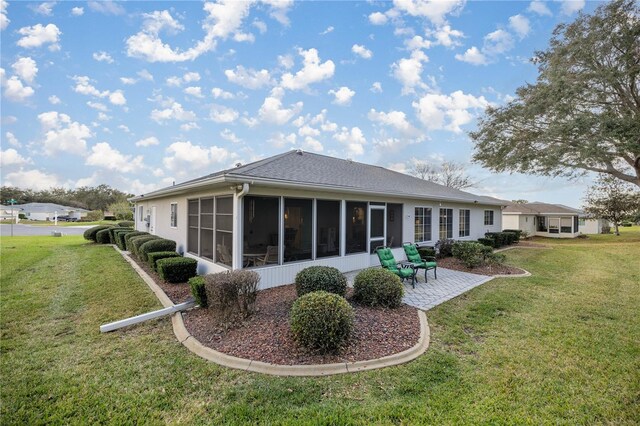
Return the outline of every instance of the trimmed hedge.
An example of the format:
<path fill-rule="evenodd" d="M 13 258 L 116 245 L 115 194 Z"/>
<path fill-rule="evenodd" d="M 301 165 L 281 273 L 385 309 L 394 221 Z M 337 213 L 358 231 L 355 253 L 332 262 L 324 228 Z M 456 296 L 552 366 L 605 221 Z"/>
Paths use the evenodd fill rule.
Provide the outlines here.
<path fill-rule="evenodd" d="M 110 230 L 108 227 L 107 229 L 103 229 L 98 231 L 96 234 L 96 242 L 100 244 L 110 244 Z"/>
<path fill-rule="evenodd" d="M 333 352 L 340 348 L 348 338 L 353 328 L 354 316 L 353 309 L 345 299 L 339 295 L 323 291 L 319 291 L 306 294 L 296 300 L 293 305 L 290 312 L 290 324 L 292 333 L 298 342 L 305 347 L 323 352 Z"/>
<path fill-rule="evenodd" d="M 298 297 L 311 292 L 320 290 L 344 296 L 347 289 L 347 281 L 344 275 L 336 268 L 325 266 L 312 266 L 304 269 L 297 273 L 295 280 L 296 291 Z"/>
<path fill-rule="evenodd" d="M 202 276 L 196 276 L 189 279 L 188 282 L 193 296 L 196 302 L 200 307 L 205 308 L 207 307 L 207 298 L 205 286 L 205 278 Z M 156 253 L 152 254 L 155 255 Z"/>
<path fill-rule="evenodd" d="M 435 248 L 427 247 L 418 247 L 418 252 L 421 258 L 430 257 L 434 257 L 436 256 L 436 252 Z"/>
<path fill-rule="evenodd" d="M 83 236 L 85 240 L 96 242 L 97 240 L 96 236 L 97 232 L 98 232 L 102 230 L 107 229 L 111 226 L 104 225 L 100 225 L 88 229 L 84 231 Z"/>
<path fill-rule="evenodd" d="M 122 250 L 126 249 L 125 248 L 124 236 L 135 231 L 134 231 L 130 229 L 117 229 L 114 233 L 115 241 L 116 245 Z"/>
<path fill-rule="evenodd" d="M 139 258 L 138 251 L 141 245 L 149 241 L 161 238 L 154 235 L 143 235 L 141 236 L 135 237 L 130 240 L 129 246 L 129 250 L 133 256 L 134 255 Z"/>
<path fill-rule="evenodd" d="M 115 244 L 116 242 L 115 238 L 114 233 L 116 230 L 120 230 L 125 229 L 114 224 L 114 226 L 109 227 L 109 236 L 110 242 L 111 244 Z"/>
<path fill-rule="evenodd" d="M 157 270 L 157 261 L 164 258 L 175 257 L 181 257 L 181 255 L 174 251 L 160 251 L 148 253 L 147 257 L 149 266 L 154 270 Z"/>
<path fill-rule="evenodd" d="M 145 232 L 135 231 L 125 235 L 124 240 L 124 244 L 125 250 L 129 250 L 130 251 L 129 247 L 130 241 L 132 238 L 144 235 L 151 235 L 147 232 Z"/>
<path fill-rule="evenodd" d="M 390 308 L 395 308 L 400 307 L 404 293 L 404 288 L 399 277 L 393 273 L 385 269 L 377 268 L 369 268 L 358 273 L 354 281 L 354 299 L 361 304 L 374 307 L 379 306 Z"/>
<path fill-rule="evenodd" d="M 141 260 L 147 262 L 148 260 L 148 254 L 153 252 L 168 251 L 176 251 L 176 242 L 168 239 L 158 238 L 160 239 L 151 240 L 143 244 L 138 248 L 137 253 Z"/>
<path fill-rule="evenodd" d="M 485 263 L 486 257 L 492 253 L 492 248 L 477 242 L 468 241 L 464 242 L 458 242 L 453 245 L 453 256 L 462 261 L 465 266 L 469 268 L 475 268 Z"/>
<path fill-rule="evenodd" d="M 476 241 L 478 241 L 478 243 L 485 245 L 485 246 L 493 248 L 495 243 L 495 241 L 491 238 L 480 238 Z"/>
<path fill-rule="evenodd" d="M 118 226 L 123 227 L 133 228 L 135 224 L 135 222 L 131 221 L 122 221 L 117 223 Z"/>
<path fill-rule="evenodd" d="M 170 283 L 177 283 L 186 282 L 191 278 L 197 275 L 197 262 L 195 259 L 183 257 L 171 257 L 158 260 L 156 263 L 158 273 L 163 280 Z"/>
<path fill-rule="evenodd" d="M 523 231 L 519 229 L 505 229 L 501 232 L 511 232 L 516 234 L 516 242 L 521 238 Z"/>
<path fill-rule="evenodd" d="M 519 238 L 520 232 L 507 231 L 503 231 L 503 235 L 504 233 L 507 237 L 507 243 L 510 244 L 516 244 L 519 242 Z"/>

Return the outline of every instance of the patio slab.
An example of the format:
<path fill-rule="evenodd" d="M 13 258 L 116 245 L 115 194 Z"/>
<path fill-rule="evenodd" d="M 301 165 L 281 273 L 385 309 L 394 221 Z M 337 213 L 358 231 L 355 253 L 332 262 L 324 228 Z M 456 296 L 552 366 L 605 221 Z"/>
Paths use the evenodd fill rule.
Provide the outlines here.
<path fill-rule="evenodd" d="M 415 289 L 408 283 L 404 282 L 405 292 L 403 302 L 409 305 L 425 311 L 462 294 L 494 278 L 490 276 L 469 273 L 442 268 L 437 268 L 438 279 L 433 279 L 433 271 L 429 271 L 428 276 L 428 282 L 424 283 L 424 275 L 422 270 L 417 275 L 418 280 Z M 354 271 L 344 274 L 347 278 L 349 285 L 352 286 L 356 275 L 360 271 Z"/>

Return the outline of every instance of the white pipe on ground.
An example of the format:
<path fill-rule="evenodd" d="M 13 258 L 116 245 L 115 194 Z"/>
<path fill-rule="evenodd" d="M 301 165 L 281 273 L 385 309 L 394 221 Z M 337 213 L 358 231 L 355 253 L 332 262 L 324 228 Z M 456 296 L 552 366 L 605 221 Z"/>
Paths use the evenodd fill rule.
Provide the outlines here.
<path fill-rule="evenodd" d="M 155 311 L 139 315 L 134 317 L 110 323 L 100 326 L 100 331 L 103 333 L 113 331 L 124 327 L 160 317 L 187 310 L 196 306 L 196 301 L 192 299 L 188 301 L 177 305 Z"/>

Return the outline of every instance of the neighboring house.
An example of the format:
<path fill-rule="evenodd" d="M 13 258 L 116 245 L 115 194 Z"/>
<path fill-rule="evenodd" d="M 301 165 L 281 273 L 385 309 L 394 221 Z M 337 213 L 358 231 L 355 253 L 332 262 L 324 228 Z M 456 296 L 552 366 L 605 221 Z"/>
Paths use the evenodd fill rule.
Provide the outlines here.
<path fill-rule="evenodd" d="M 89 211 L 81 208 L 65 206 L 52 203 L 28 203 L 14 206 L 21 208 L 24 215 L 30 220 L 54 221 L 56 217 L 68 216 L 69 218 L 76 219 L 80 219 L 85 216 L 86 216 Z"/>
<path fill-rule="evenodd" d="M 177 250 L 199 261 L 199 273 L 209 273 L 250 267 L 261 275 L 261 289 L 294 282 L 296 272 L 312 265 L 333 266 L 344 272 L 380 264 L 374 251 L 377 246 L 386 245 L 391 246 L 398 261 L 406 258 L 400 244 L 409 241 L 432 246 L 440 239 L 476 240 L 487 232 L 496 232 L 502 229 L 501 207 L 507 202 L 453 189 L 380 167 L 299 151 L 285 153 L 132 198 L 136 206 L 136 229 L 177 241 Z"/>
<path fill-rule="evenodd" d="M 580 212 L 569 207 L 555 204 L 539 203 L 510 204 L 502 210 L 502 229 L 519 229 L 527 232 L 531 235 L 559 238 L 572 238 L 576 237 L 580 234 L 579 225 L 579 220 Z"/>
<path fill-rule="evenodd" d="M 608 229 L 611 225 L 609 221 L 605 219 L 597 219 L 589 218 L 582 214 L 580 214 L 579 221 L 579 232 L 582 234 L 598 234 L 603 233 L 603 229 L 607 228 Z"/>
<path fill-rule="evenodd" d="M 19 206 L 15 205 L 12 206 L 0 205 L 0 220 L 14 220 L 17 224 L 18 220 L 17 219 L 22 210 Z"/>

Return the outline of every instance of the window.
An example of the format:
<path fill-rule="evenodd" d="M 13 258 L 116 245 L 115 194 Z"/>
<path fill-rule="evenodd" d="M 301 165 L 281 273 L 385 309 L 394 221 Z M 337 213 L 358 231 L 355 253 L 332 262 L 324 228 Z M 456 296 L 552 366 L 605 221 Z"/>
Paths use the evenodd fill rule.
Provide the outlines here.
<path fill-rule="evenodd" d="M 393 204 L 389 203 L 386 208 L 387 218 L 386 234 L 387 240 L 387 246 L 394 248 L 397 247 L 401 247 L 403 238 L 403 227 L 402 229 L 403 221 L 403 204 Z"/>
<path fill-rule="evenodd" d="M 141 223 L 144 219 L 144 215 L 143 206 L 139 206 L 139 220 Z"/>
<path fill-rule="evenodd" d="M 439 234 L 439 238 L 442 240 L 452 238 L 453 222 L 453 209 L 440 208 Z"/>
<path fill-rule="evenodd" d="M 459 209 L 459 237 L 466 237 L 470 235 L 470 209 Z"/>
<path fill-rule="evenodd" d="M 198 199 L 194 200 L 188 200 L 188 234 L 187 251 L 194 254 L 198 255 L 199 253 L 198 241 L 199 219 L 199 200 Z"/>
<path fill-rule="evenodd" d="M 233 214 L 233 199 L 230 195 L 220 197 L 210 197 L 192 200 L 188 200 L 187 217 L 187 251 L 206 259 L 229 266 L 232 264 Z M 214 252 L 214 241 L 217 246 Z"/>
<path fill-rule="evenodd" d="M 280 197 L 273 197 L 244 196 L 243 201 L 243 267 L 276 265 L 280 263 L 279 252 L 279 237 Z"/>
<path fill-rule="evenodd" d="M 312 220 L 313 200 L 309 199 L 295 199 L 285 198 L 284 203 L 284 262 L 303 260 L 308 260 L 312 258 Z"/>
<path fill-rule="evenodd" d="M 580 226 L 580 220 L 582 220 L 582 224 L 584 227 L 584 219 L 579 219 L 578 216 L 574 216 L 574 232 L 578 232 L 579 224 Z"/>
<path fill-rule="evenodd" d="M 213 252 L 214 222 L 214 197 L 209 198 L 204 198 L 200 200 L 200 256 L 208 259 L 213 260 L 214 250 Z"/>
<path fill-rule="evenodd" d="M 579 223 L 578 221 L 579 226 L 585 226 L 585 218 L 579 218 Z"/>
<path fill-rule="evenodd" d="M 571 217 L 562 217 L 561 220 L 560 231 L 563 233 L 572 233 L 572 225 L 573 221 Z"/>
<path fill-rule="evenodd" d="M 494 225 L 494 211 L 492 210 L 485 210 L 484 213 L 484 225 L 486 226 L 490 226 Z"/>
<path fill-rule="evenodd" d="M 317 241 L 316 258 L 340 255 L 340 219 L 341 201 L 317 200 L 316 204 L 317 214 L 316 212 L 317 222 Z"/>
<path fill-rule="evenodd" d="M 170 206 L 170 227 L 175 228 L 177 227 L 177 203 L 171 203 Z"/>
<path fill-rule="evenodd" d="M 540 232 L 547 232 L 547 230 L 546 217 L 542 216 L 537 216 L 537 231 Z"/>
<path fill-rule="evenodd" d="M 369 217 L 370 225 L 369 235 L 370 239 L 370 254 L 376 254 L 375 250 L 379 247 L 387 244 L 385 240 L 385 210 L 384 206 L 375 206 L 371 205 L 369 210 L 370 218 Z"/>
<path fill-rule="evenodd" d="M 216 262 L 229 266 L 232 266 L 233 231 L 233 198 L 229 196 L 230 197 L 216 197 L 215 229 L 216 253 Z"/>
<path fill-rule="evenodd" d="M 346 220 L 346 254 L 366 252 L 367 241 L 366 243 L 367 234 L 366 230 L 367 220 L 367 202 L 354 202 L 346 201 L 346 208 L 347 215 Z"/>
<path fill-rule="evenodd" d="M 416 207 L 415 210 L 414 242 L 419 243 L 417 242 L 431 241 L 432 238 L 431 233 L 432 209 L 425 207 Z"/>

